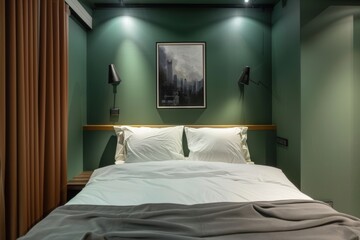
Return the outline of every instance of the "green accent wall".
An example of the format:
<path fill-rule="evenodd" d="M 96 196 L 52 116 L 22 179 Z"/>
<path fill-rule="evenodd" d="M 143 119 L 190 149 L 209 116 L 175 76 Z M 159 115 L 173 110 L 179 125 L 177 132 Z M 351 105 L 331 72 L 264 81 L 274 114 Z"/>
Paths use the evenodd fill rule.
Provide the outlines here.
<path fill-rule="evenodd" d="M 359 102 L 360 72 L 357 67 L 360 62 L 360 40 L 359 11 L 358 7 L 340 7 L 328 9 L 331 5 L 351 5 L 355 1 L 301 1 L 289 0 L 284 7 L 281 2 L 276 5 L 273 12 L 272 43 L 273 123 L 277 125 L 277 135 L 289 139 L 289 148 L 277 146 L 276 151 L 277 164 L 297 186 L 301 186 L 301 190 L 315 199 L 333 201 L 335 209 L 358 216 L 360 216 L 360 191 L 358 190 L 360 166 L 358 159 L 360 152 L 360 129 L 358 125 L 360 118 L 360 109 L 356 106 Z"/>
<path fill-rule="evenodd" d="M 88 61 L 87 120 L 88 124 L 248 124 L 268 124 L 272 123 L 271 74 L 271 9 L 238 9 L 190 8 L 182 9 L 144 8 L 142 9 L 102 9 L 94 10 L 93 15 L 94 28 L 88 35 Z M 198 42 L 206 42 L 206 79 L 207 109 L 156 109 L 156 42 Z M 84 169 L 89 170 L 113 163 L 116 139 L 113 132 L 86 131 L 84 135 Z M 252 159 L 257 163 L 275 165 L 274 131 L 251 131 L 248 138 L 250 149 L 254 149 Z M 113 99 L 112 86 L 107 83 L 108 64 L 114 63 L 122 81 L 117 90 L 116 106 L 120 108 L 120 118 L 115 120 L 110 118 L 109 112 Z M 238 87 L 238 80 L 245 66 L 251 66 L 251 80 L 257 83 L 261 81 L 264 85 L 251 84 L 247 86 Z"/>
<path fill-rule="evenodd" d="M 301 137 L 302 141 L 301 150 L 301 186 L 303 191 L 314 198 L 322 200 L 333 200 L 335 209 L 358 216 L 360 216 L 360 195 L 359 191 L 360 175 L 359 150 L 360 142 L 359 119 L 360 121 L 359 98 L 360 87 L 359 78 L 359 47 L 360 41 L 359 21 L 360 7 L 329 7 L 303 26 L 302 30 L 301 67 Z"/>
<path fill-rule="evenodd" d="M 318 1 L 310 0 L 301 0 L 301 7 L 301 26 L 304 26 L 313 20 L 320 13 L 330 6 L 359 6 L 359 0 L 316 0 Z"/>
<path fill-rule="evenodd" d="M 68 131 L 68 179 L 69 179 L 83 171 L 83 135 L 82 126 L 86 124 L 86 108 L 87 98 L 86 94 L 87 78 L 87 32 L 77 20 L 72 17 L 69 17 L 69 65 L 68 106 L 69 110 Z"/>
<path fill-rule="evenodd" d="M 267 124 L 272 122 L 271 86 L 271 11 L 260 9 L 216 9 L 212 8 L 204 9 L 171 9 L 155 8 L 144 9 L 103 9 L 95 10 L 93 14 L 94 28 L 88 35 L 88 93 L 87 117 L 88 124 L 104 124 L 109 123 L 128 124 Z M 156 109 L 156 42 L 190 42 L 198 41 L 206 42 L 206 77 L 207 109 Z M 122 81 L 118 88 L 116 106 L 120 108 L 120 118 L 116 121 L 110 119 L 109 112 L 113 99 L 112 86 L 107 83 L 107 70 L 110 63 L 114 63 Z M 251 67 L 251 79 L 257 82 L 262 81 L 268 88 L 254 84 L 245 87 L 240 91 L 237 82 L 243 68 L 247 65 Z"/>
<path fill-rule="evenodd" d="M 360 178 L 360 163 L 359 159 L 360 153 L 360 110 L 359 106 L 360 100 L 360 41 L 360 13 L 356 13 L 358 14 L 354 14 L 354 41 L 353 39 L 354 47 L 354 82 L 354 86 L 352 90 L 352 93 L 354 97 L 354 101 L 352 106 L 353 110 L 353 121 L 352 132 L 353 130 L 352 139 L 352 153 L 350 174 L 351 174 L 352 178 L 350 179 L 353 201 L 352 203 L 354 207 L 351 211 L 355 215 L 360 218 L 360 207 L 358 203 L 360 202 L 360 192 L 359 188 Z"/>
<path fill-rule="evenodd" d="M 277 135 L 289 139 L 289 147 L 277 146 L 276 151 L 277 166 L 282 169 L 287 176 L 295 185 L 300 186 L 300 131 L 300 38 L 300 8 L 299 1 L 293 0 L 288 0 L 284 7 L 280 1 L 275 7 L 273 11 L 272 22 L 272 88 L 273 123 L 277 126 Z"/>

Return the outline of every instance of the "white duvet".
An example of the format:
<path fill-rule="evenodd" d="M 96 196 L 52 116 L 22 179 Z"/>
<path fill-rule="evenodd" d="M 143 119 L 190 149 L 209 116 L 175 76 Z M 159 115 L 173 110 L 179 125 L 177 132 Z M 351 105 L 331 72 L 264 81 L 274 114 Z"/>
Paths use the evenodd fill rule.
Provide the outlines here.
<path fill-rule="evenodd" d="M 280 169 L 267 166 L 247 164 L 237 164 L 217 162 L 208 162 L 184 160 L 168 160 L 170 161 L 135 163 L 130 163 L 118 165 L 112 165 L 95 170 L 86 187 L 76 196 L 66 204 L 121 205 L 136 205 L 148 203 L 165 203 L 194 204 L 216 202 L 238 202 L 261 201 L 283 200 L 294 199 L 312 199 L 298 190 L 287 178 Z"/>

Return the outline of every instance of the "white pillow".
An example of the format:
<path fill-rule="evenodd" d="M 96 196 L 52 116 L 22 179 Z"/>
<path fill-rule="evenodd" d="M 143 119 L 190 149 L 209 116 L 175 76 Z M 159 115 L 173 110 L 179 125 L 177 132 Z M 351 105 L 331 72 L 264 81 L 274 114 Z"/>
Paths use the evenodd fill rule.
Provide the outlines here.
<path fill-rule="evenodd" d="M 189 156 L 189 160 L 226 162 L 233 163 L 251 163 L 250 155 L 247 144 L 247 127 L 221 128 L 195 128 L 185 127 L 185 131 L 189 150 L 190 150 Z"/>
<path fill-rule="evenodd" d="M 125 158 L 124 145 L 124 132 L 121 127 L 122 126 L 114 126 L 114 129 L 116 134 L 117 140 L 115 156 L 115 164 L 119 164 L 124 163 Z"/>
<path fill-rule="evenodd" d="M 138 162 L 153 161 L 176 160 L 183 160 L 184 158 L 183 150 L 182 146 L 183 126 L 166 127 L 162 128 L 140 127 L 121 126 L 117 133 L 118 137 L 118 146 L 116 152 L 116 161 L 120 162 L 122 159 L 127 163 Z M 121 134 L 123 138 L 123 143 L 121 143 Z"/>

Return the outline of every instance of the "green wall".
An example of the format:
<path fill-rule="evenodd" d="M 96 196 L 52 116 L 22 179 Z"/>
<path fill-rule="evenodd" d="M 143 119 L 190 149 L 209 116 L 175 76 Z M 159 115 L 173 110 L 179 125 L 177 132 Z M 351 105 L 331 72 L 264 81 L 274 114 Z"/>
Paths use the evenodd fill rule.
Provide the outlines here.
<path fill-rule="evenodd" d="M 276 154 L 277 164 L 297 186 L 301 186 L 301 190 L 316 199 L 333 201 L 335 209 L 360 216 L 360 191 L 358 190 L 360 165 L 357 157 L 360 153 L 360 130 L 358 125 L 360 118 L 360 109 L 356 107 L 359 102 L 360 72 L 357 67 L 360 62 L 360 39 L 359 12 L 357 7 L 339 7 L 330 11 L 326 8 L 332 5 L 351 5 L 355 1 L 303 1 L 289 0 L 284 7 L 280 1 L 273 10 L 272 45 L 273 121 L 277 126 L 277 135 L 289 138 L 289 147 L 285 148 L 277 145 Z"/>
<path fill-rule="evenodd" d="M 104 124 L 114 122 L 110 119 L 109 112 L 113 99 L 112 88 L 107 82 L 107 72 L 108 64 L 114 63 L 123 81 L 118 87 L 118 92 L 116 104 L 120 109 L 120 117 L 115 123 L 124 124 L 267 124 L 272 122 L 271 87 L 271 11 L 260 9 L 188 9 L 181 9 L 145 8 L 143 9 L 102 9 L 93 11 L 94 29 L 88 34 L 88 91 L 87 120 L 88 124 Z M 190 42 L 193 41 L 206 41 L 206 73 L 207 109 L 156 109 L 156 42 Z M 252 84 L 246 86 L 243 92 L 238 89 L 237 81 L 245 65 L 251 66 L 251 78 L 255 81 L 263 81 L 269 88 Z"/>
<path fill-rule="evenodd" d="M 317 15 L 323 11 L 330 6 L 358 6 L 359 4 L 359 0 L 316 0 L 318 1 L 310 0 L 301 0 L 301 26 L 303 26 L 307 24 L 317 17 Z"/>
<path fill-rule="evenodd" d="M 359 174 L 360 168 L 359 157 L 360 135 L 358 123 L 360 119 L 359 102 L 359 79 L 360 75 L 358 70 L 359 56 L 359 20 L 356 16 L 360 14 L 360 7 L 329 7 L 302 27 L 301 71 L 301 137 L 302 141 L 301 162 L 301 182 L 302 190 L 314 198 L 322 200 L 333 200 L 335 209 L 360 216 L 360 200 L 359 187 L 360 179 Z"/>
<path fill-rule="evenodd" d="M 72 17 L 69 17 L 69 79 L 68 102 L 69 111 L 68 132 L 68 180 L 79 173 L 83 171 L 83 135 L 82 126 L 86 124 L 86 100 L 87 52 L 87 32 L 77 20 Z"/>
<path fill-rule="evenodd" d="M 300 106 L 300 10 L 299 1 L 293 0 L 289 0 L 284 7 L 281 2 L 276 5 L 273 11 L 272 22 L 272 95 L 273 117 L 273 122 L 277 127 L 277 135 L 289 139 L 289 147 L 277 146 L 276 150 L 277 166 L 282 169 L 292 182 L 299 187 L 300 185 Z"/>
<path fill-rule="evenodd" d="M 111 123 L 122 124 L 269 124 L 272 120 L 271 87 L 271 10 L 261 9 L 197 9 L 176 9 L 151 8 L 147 9 L 102 9 L 93 11 L 94 28 L 88 35 L 88 87 L 87 124 L 107 124 Z M 207 109 L 156 109 L 156 42 L 190 42 L 192 41 L 206 41 L 206 73 Z M 112 132 L 86 131 L 84 135 L 84 169 L 87 170 L 113 163 L 115 140 Z M 275 165 L 274 131 L 252 131 L 249 135 L 249 149 L 253 148 L 252 159 L 258 163 Z M 123 81 L 119 86 L 116 104 L 121 109 L 118 121 L 110 120 L 109 111 L 113 101 L 112 88 L 107 82 L 107 71 L 109 63 L 114 63 Z M 262 81 L 267 87 L 250 84 L 239 89 L 237 82 L 243 68 L 247 65 L 251 67 L 251 79 L 256 82 Z"/>
<path fill-rule="evenodd" d="M 352 149 L 353 155 L 351 159 L 351 166 L 350 173 L 352 177 L 351 180 L 351 189 L 353 190 L 352 197 L 354 198 L 353 202 L 354 210 L 351 210 L 351 213 L 353 213 L 358 217 L 360 217 L 360 208 L 359 204 L 360 200 L 360 192 L 359 188 L 360 178 L 360 163 L 359 159 L 360 153 L 360 116 L 360 110 L 359 106 L 360 100 L 360 54 L 360 14 L 354 14 L 354 41 L 353 39 L 354 47 L 354 87 L 352 91 L 354 97 L 354 101 L 352 106 L 353 110 L 353 124 L 352 128 L 353 132 L 352 137 Z"/>

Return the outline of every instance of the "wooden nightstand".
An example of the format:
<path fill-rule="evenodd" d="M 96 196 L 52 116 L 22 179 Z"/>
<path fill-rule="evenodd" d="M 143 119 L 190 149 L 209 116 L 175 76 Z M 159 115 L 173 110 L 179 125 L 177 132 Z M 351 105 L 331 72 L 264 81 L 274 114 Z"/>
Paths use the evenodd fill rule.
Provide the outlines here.
<path fill-rule="evenodd" d="M 84 171 L 67 182 L 67 199 L 68 201 L 71 199 L 84 188 L 88 181 L 93 171 Z"/>

